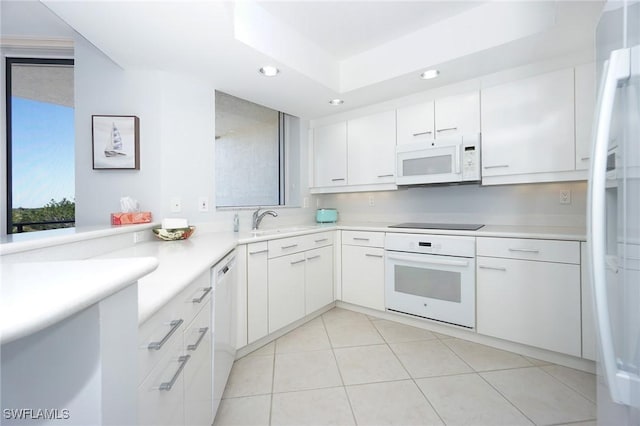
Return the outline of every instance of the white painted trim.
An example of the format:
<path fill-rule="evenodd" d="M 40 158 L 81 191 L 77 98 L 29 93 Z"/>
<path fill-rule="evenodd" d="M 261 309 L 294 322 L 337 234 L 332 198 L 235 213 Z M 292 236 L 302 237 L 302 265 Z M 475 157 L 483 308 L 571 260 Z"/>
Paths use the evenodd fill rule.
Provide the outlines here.
<path fill-rule="evenodd" d="M 573 171 L 538 173 L 497 176 L 483 176 L 481 185 L 484 186 L 510 184 L 533 183 L 540 183 L 570 181 L 586 181 L 588 178 L 588 170 L 575 170 Z"/>
<path fill-rule="evenodd" d="M 46 50 L 65 51 L 73 53 L 74 47 L 74 40 L 66 38 L 46 38 L 10 36 L 10 37 L 2 36 L 4 37 L 0 37 L 0 46 L 4 49 L 14 49 L 37 50 Z"/>
<path fill-rule="evenodd" d="M 398 185 L 391 183 L 384 184 L 356 185 L 352 185 L 329 187 L 322 187 L 310 188 L 310 193 L 313 194 L 339 193 L 358 192 L 386 191 L 397 190 Z"/>

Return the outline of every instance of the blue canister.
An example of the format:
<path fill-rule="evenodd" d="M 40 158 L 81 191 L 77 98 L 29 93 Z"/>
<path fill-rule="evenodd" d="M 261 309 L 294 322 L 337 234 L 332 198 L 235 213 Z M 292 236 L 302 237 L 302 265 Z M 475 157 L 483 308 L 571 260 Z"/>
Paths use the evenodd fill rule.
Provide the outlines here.
<path fill-rule="evenodd" d="M 335 223 L 337 220 L 337 216 L 338 214 L 336 208 L 324 208 L 320 209 L 317 209 L 316 214 L 316 223 Z"/>

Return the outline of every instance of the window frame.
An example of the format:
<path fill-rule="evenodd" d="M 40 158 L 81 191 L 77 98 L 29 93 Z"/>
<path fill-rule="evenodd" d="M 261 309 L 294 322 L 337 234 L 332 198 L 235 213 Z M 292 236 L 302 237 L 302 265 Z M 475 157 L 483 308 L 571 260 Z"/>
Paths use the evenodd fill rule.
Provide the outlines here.
<path fill-rule="evenodd" d="M 6 190 L 6 235 L 14 234 L 13 229 L 14 225 L 12 220 L 13 214 L 13 209 L 12 196 L 13 192 L 12 165 L 12 102 L 12 64 L 19 64 L 50 65 L 62 65 L 75 67 L 75 60 L 68 58 L 21 57 L 5 56 L 5 100 L 6 148 L 6 174 L 5 178 Z"/>

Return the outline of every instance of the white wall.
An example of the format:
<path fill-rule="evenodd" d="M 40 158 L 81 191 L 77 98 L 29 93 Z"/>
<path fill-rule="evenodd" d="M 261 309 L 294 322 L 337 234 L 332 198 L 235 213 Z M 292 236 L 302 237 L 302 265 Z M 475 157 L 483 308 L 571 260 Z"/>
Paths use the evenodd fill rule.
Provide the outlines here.
<path fill-rule="evenodd" d="M 215 211 L 215 116 L 214 87 L 191 77 L 158 71 L 135 71 L 122 69 L 85 40 L 79 37 L 76 46 L 76 225 L 108 225 L 110 212 L 120 211 L 119 202 L 121 196 L 130 196 L 138 200 L 142 209 L 151 211 L 155 220 L 159 221 L 164 217 L 187 217 L 191 223 L 206 223 L 209 228 L 232 230 L 234 213 L 238 211 L 241 217 L 241 229 L 250 227 L 250 210 L 225 210 Z M 137 115 L 140 119 L 140 170 L 93 170 L 91 164 L 91 114 Z M 313 209 L 282 208 L 278 219 L 264 222 L 265 227 L 291 223 L 300 223 L 313 220 Z M 181 198 L 182 210 L 179 214 L 170 211 L 171 198 Z M 210 204 L 209 212 L 198 211 L 199 197 L 208 197 Z M 303 173 L 301 185 L 303 196 L 308 196 L 306 174 Z M 299 161 L 306 157 L 306 147 L 302 147 Z M 298 131 L 306 136 L 307 128 L 305 123 Z"/>
<path fill-rule="evenodd" d="M 565 183 L 516 185 L 482 187 L 477 185 L 464 185 L 417 187 L 395 191 L 363 193 L 322 195 L 319 200 L 322 207 L 334 207 L 338 209 L 341 223 L 354 221 L 398 223 L 405 222 L 451 222 L 502 225 L 529 225 L 572 226 L 582 227 L 586 225 L 586 182 L 567 182 Z M 561 189 L 569 189 L 571 193 L 571 204 L 559 204 L 559 193 Z M 373 197 L 374 207 L 369 205 L 370 197 Z"/>

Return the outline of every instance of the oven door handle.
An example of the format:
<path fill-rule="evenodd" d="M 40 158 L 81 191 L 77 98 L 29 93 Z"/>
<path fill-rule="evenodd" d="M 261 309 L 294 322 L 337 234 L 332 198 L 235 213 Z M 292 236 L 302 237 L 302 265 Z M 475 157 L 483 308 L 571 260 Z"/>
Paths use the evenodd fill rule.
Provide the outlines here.
<path fill-rule="evenodd" d="M 407 261 L 417 263 L 433 264 L 437 265 L 466 267 L 470 265 L 468 260 L 459 260 L 441 259 L 438 255 L 438 259 L 434 259 L 433 255 L 418 255 L 419 259 L 414 257 L 404 256 L 399 255 L 395 254 L 392 255 L 388 254 L 386 258 L 390 260 Z"/>

